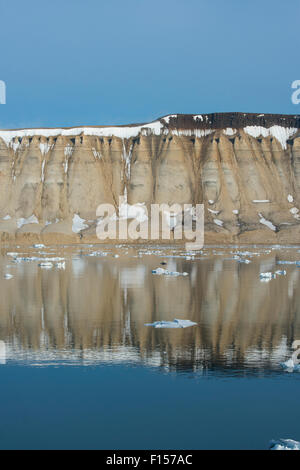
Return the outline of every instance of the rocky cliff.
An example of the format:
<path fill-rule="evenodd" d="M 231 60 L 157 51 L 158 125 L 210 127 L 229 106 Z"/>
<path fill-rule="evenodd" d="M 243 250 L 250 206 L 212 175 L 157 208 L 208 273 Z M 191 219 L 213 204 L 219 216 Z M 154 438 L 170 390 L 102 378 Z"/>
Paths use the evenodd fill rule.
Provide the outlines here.
<path fill-rule="evenodd" d="M 205 204 L 205 243 L 299 243 L 300 236 L 300 116 L 230 113 L 217 113 L 204 115 L 169 115 L 150 123 L 125 126 L 5 130 L 0 130 L 0 232 L 2 241 L 59 243 L 72 242 L 96 242 L 97 206 L 102 203 L 119 204 L 119 196 L 126 195 L 129 207 L 140 202 L 148 209 L 151 203 Z"/>

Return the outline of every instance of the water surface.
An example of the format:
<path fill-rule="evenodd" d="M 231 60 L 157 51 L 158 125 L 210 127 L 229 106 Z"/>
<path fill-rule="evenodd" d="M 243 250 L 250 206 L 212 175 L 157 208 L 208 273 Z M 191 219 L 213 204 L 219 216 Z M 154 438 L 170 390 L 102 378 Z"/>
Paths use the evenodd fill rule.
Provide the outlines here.
<path fill-rule="evenodd" d="M 0 316 L 0 371 L 1 377 L 0 400 L 1 425 L 0 430 L 0 448 L 90 448 L 123 449 L 129 448 L 190 449 L 265 449 L 272 438 L 284 437 L 300 439 L 300 415 L 298 403 L 300 374 L 284 372 L 280 364 L 292 355 L 292 341 L 300 338 L 299 267 L 295 264 L 279 265 L 278 261 L 300 261 L 299 247 L 207 248 L 193 257 L 180 248 L 111 246 L 51 247 L 41 249 L 20 247 L 3 247 L 0 260 L 1 287 Z M 157 329 L 146 327 L 145 323 L 176 318 L 189 319 L 198 325 L 184 329 Z M 169 271 L 188 272 L 188 276 L 156 276 L 150 272 L 163 261 Z M 285 269 L 287 275 L 278 275 L 269 282 L 261 282 L 260 272 L 273 272 Z M 56 258 L 51 269 L 39 267 L 40 258 Z M 4 274 L 13 274 L 12 279 L 5 279 Z M 65 269 L 56 264 L 65 261 Z M 241 259 L 249 259 L 250 263 L 241 263 Z"/>

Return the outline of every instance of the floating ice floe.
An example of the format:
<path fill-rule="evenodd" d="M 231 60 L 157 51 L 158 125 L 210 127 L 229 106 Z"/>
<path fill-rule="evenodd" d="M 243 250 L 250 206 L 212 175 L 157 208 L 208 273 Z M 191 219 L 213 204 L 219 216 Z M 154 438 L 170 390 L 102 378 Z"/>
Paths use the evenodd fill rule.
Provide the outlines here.
<path fill-rule="evenodd" d="M 174 321 L 158 321 L 151 323 L 146 323 L 145 326 L 152 326 L 155 328 L 185 328 L 196 325 L 198 324 L 189 320 L 174 319 Z"/>
<path fill-rule="evenodd" d="M 260 279 L 264 280 L 268 279 L 266 280 L 270 280 L 275 277 L 273 273 L 271 272 L 264 272 L 260 273 Z"/>
<path fill-rule="evenodd" d="M 279 270 L 275 271 L 275 274 L 278 275 L 286 275 L 286 270 Z"/>
<path fill-rule="evenodd" d="M 85 221 L 85 219 L 79 218 L 81 217 L 77 214 L 74 214 L 72 224 L 72 230 L 74 233 L 78 233 L 82 230 L 89 227 L 88 226 L 88 225 L 84 223 Z"/>
<path fill-rule="evenodd" d="M 254 203 L 270 203 L 270 200 L 264 199 L 260 200 L 255 200 L 251 201 Z"/>
<path fill-rule="evenodd" d="M 45 248 L 45 245 L 43 244 L 34 244 L 33 247 L 36 248 L 40 249 L 41 248 Z"/>
<path fill-rule="evenodd" d="M 42 262 L 37 265 L 40 267 L 46 269 L 51 269 L 53 267 L 53 263 L 51 262 Z"/>
<path fill-rule="evenodd" d="M 276 273 L 268 272 L 264 272 L 260 273 L 260 278 L 261 282 L 268 282 L 272 279 L 275 279 L 277 275 L 286 275 L 286 271 L 284 270 L 278 270 L 274 272 Z"/>
<path fill-rule="evenodd" d="M 287 197 L 288 202 L 292 203 L 293 201 L 293 196 L 289 194 Z"/>
<path fill-rule="evenodd" d="M 289 261 L 281 260 L 276 262 L 278 263 L 276 264 L 283 265 L 295 265 L 300 266 L 300 261 Z"/>
<path fill-rule="evenodd" d="M 164 269 L 159 267 L 153 270 L 152 269 L 152 274 L 161 275 L 179 276 L 186 276 L 189 274 L 186 272 L 182 272 L 182 273 L 175 271 L 169 271 L 166 269 Z"/>
<path fill-rule="evenodd" d="M 290 439 L 279 439 L 277 440 L 271 440 L 269 446 L 269 450 L 300 450 L 300 442 Z"/>
<path fill-rule="evenodd" d="M 59 269 L 63 269 L 64 271 L 65 267 L 65 262 L 58 262 L 60 263 L 56 263 L 55 266 L 55 267 Z"/>
<path fill-rule="evenodd" d="M 251 263 L 251 260 L 242 258 L 235 258 L 239 263 L 243 263 L 247 264 Z"/>
<path fill-rule="evenodd" d="M 300 372 L 300 364 L 296 364 L 293 360 L 293 358 L 290 358 L 290 359 L 283 363 L 281 363 L 281 366 L 286 370 L 289 372 L 291 372 L 295 371 Z"/>
<path fill-rule="evenodd" d="M 13 278 L 13 275 L 12 275 L 8 273 L 6 273 L 5 275 L 4 273 L 4 278 L 8 280 L 9 279 Z"/>

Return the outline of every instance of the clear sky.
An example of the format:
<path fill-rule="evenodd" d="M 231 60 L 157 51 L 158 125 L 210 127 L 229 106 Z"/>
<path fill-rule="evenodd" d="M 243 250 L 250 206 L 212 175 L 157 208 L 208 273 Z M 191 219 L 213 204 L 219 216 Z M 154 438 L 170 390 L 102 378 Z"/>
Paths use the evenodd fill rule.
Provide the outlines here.
<path fill-rule="evenodd" d="M 145 122 L 169 113 L 201 113 L 229 111 L 300 114 L 300 106 L 291 103 L 291 83 L 300 78 L 299 57 L 299 42 L 300 0 L 292 0 L 87 0 L 0 0 L 0 33 L 1 55 L 0 80 L 5 80 L 7 88 L 6 105 L 0 105 L 0 128 L 21 127 L 123 124 L 133 122 Z"/>

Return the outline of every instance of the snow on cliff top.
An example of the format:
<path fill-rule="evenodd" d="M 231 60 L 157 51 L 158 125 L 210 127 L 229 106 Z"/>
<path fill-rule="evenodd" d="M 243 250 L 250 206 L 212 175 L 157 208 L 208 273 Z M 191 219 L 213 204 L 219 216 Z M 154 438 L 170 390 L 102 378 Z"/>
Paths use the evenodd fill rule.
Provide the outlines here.
<path fill-rule="evenodd" d="M 169 127 L 170 118 L 181 119 L 179 115 L 167 115 L 160 119 L 149 123 L 126 126 L 98 127 L 51 128 L 15 129 L 17 130 L 0 130 L 0 136 L 8 146 L 14 148 L 16 144 L 13 139 L 18 138 L 40 136 L 47 138 L 51 137 L 64 136 L 72 137 L 82 135 L 104 137 L 111 137 L 113 136 L 125 139 L 136 137 L 140 134 L 145 135 L 155 135 L 168 134 L 189 136 L 202 137 L 210 134 L 217 130 L 213 125 L 210 128 L 210 123 L 207 118 L 207 127 L 203 128 L 199 128 L 187 125 L 182 128 L 180 124 L 175 128 L 176 124 Z M 241 127 L 248 134 L 255 138 L 262 136 L 264 137 L 271 136 L 275 137 L 280 143 L 283 149 L 287 149 L 287 140 L 299 131 L 297 127 L 287 127 L 279 125 L 274 125 L 267 127 L 252 125 Z M 202 115 L 187 115 L 194 123 L 199 121 L 201 124 L 204 120 Z M 224 130 L 225 135 L 233 135 L 237 130 L 226 127 Z"/>

